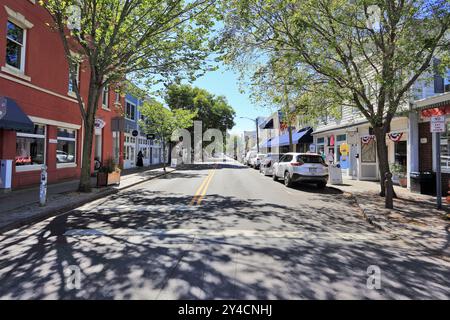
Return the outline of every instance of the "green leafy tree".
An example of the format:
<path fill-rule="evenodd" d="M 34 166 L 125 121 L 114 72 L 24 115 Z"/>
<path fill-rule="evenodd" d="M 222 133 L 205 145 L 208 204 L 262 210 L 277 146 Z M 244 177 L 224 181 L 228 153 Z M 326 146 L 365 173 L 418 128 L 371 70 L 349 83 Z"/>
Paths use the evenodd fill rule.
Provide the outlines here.
<path fill-rule="evenodd" d="M 324 92 L 321 83 L 325 86 L 329 86 L 337 97 L 350 99 L 346 103 L 353 105 L 363 114 L 373 128 L 377 141 L 377 149 L 379 169 L 381 176 L 381 196 L 385 195 L 384 177 L 389 171 L 386 136 L 390 129 L 391 121 L 401 108 L 408 103 L 410 89 L 420 76 L 432 67 L 433 58 L 439 56 L 443 62 L 448 61 L 449 45 L 450 3 L 446 0 L 352 0 L 261 0 L 247 1 L 231 0 L 224 2 L 225 29 L 221 39 L 227 62 L 237 61 L 241 64 L 259 62 L 264 64 L 268 59 L 283 59 L 287 57 L 297 66 L 305 69 L 314 79 L 314 91 Z M 316 99 L 307 93 L 302 102 L 307 104 Z"/>
<path fill-rule="evenodd" d="M 162 141 L 163 153 L 164 170 L 166 170 L 166 164 L 167 162 L 165 149 L 166 144 L 170 142 L 173 133 L 180 129 L 185 129 L 191 127 L 193 123 L 193 119 L 196 117 L 196 113 L 189 110 L 180 109 L 170 110 L 161 103 L 154 100 L 145 102 L 142 107 L 141 105 L 140 111 L 145 120 L 140 120 L 139 125 L 146 134 L 153 134 Z"/>
<path fill-rule="evenodd" d="M 215 14 L 215 0 L 49 0 L 41 0 L 40 4 L 49 12 L 53 19 L 50 27 L 59 33 L 70 68 L 75 91 L 85 130 L 83 140 L 82 169 L 79 190 L 83 192 L 91 191 L 90 178 L 90 169 L 95 117 L 102 91 L 105 87 L 117 85 L 127 78 L 147 84 L 162 80 L 183 77 L 194 79 L 199 70 L 207 69 L 205 62 L 210 50 L 208 43 L 209 32 L 213 25 Z M 77 83 L 75 71 L 79 62 L 84 60 L 89 67 L 89 87 L 86 101 L 84 101 Z"/>
<path fill-rule="evenodd" d="M 231 130 L 234 126 L 235 111 L 229 104 L 225 97 L 214 95 L 203 89 L 186 85 L 179 85 L 173 84 L 168 87 L 165 96 L 166 104 L 173 110 L 180 110 L 178 109 L 190 110 L 196 113 L 195 121 L 202 121 L 203 132 L 209 129 L 216 129 L 222 132 L 222 133 L 225 138 L 227 130 Z M 188 130 L 193 134 L 194 128 L 190 127 Z M 207 142 L 203 142 L 204 147 Z M 223 141 L 223 145 L 225 146 L 225 141 Z M 193 145 L 196 141 L 192 141 Z"/>

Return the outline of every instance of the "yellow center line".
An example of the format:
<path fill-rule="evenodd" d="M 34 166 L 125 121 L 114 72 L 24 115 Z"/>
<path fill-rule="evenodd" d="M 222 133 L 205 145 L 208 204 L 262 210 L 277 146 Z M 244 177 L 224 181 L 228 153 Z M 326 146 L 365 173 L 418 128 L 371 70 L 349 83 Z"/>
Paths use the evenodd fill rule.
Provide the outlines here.
<path fill-rule="evenodd" d="M 197 204 L 198 205 L 200 205 L 202 203 L 204 196 L 205 196 L 211 182 L 214 176 L 216 171 L 214 170 L 209 179 L 208 180 L 208 181 L 205 187 L 204 188 L 202 193 L 198 199 Z"/>
<path fill-rule="evenodd" d="M 210 170 L 209 171 L 207 176 L 200 186 L 197 190 L 194 196 L 189 205 L 192 206 L 196 204 L 199 205 L 206 194 L 206 192 L 210 183 L 215 172 L 216 166 L 214 169 Z"/>

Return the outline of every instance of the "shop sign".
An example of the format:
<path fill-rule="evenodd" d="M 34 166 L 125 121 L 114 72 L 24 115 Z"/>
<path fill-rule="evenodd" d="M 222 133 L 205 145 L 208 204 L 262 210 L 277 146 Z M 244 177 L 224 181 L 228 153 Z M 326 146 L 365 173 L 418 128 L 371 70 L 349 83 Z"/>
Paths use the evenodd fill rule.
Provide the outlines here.
<path fill-rule="evenodd" d="M 309 147 L 309 151 L 310 153 L 314 153 L 318 152 L 316 150 L 316 146 L 315 144 L 311 144 Z"/>
<path fill-rule="evenodd" d="M 348 156 L 350 151 L 349 146 L 347 143 L 344 143 L 340 145 L 340 152 L 342 156 Z"/>
<path fill-rule="evenodd" d="M 95 129 L 102 129 L 106 126 L 106 122 L 104 120 L 97 118 L 96 118 L 94 123 Z"/>
<path fill-rule="evenodd" d="M 435 117 L 431 117 L 430 128 L 431 129 L 431 133 L 443 133 L 446 131 L 446 127 L 445 123 L 446 117 L 444 116 L 433 116 Z"/>
<path fill-rule="evenodd" d="M 49 144 L 57 144 L 58 143 L 57 139 L 49 139 Z"/>

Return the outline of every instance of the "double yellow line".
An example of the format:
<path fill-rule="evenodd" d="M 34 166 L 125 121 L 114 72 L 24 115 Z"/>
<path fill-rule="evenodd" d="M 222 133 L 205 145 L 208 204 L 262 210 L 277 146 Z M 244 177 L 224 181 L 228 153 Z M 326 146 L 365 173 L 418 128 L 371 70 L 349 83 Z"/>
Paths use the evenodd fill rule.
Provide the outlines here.
<path fill-rule="evenodd" d="M 216 171 L 215 168 L 211 170 L 209 170 L 208 175 L 197 190 L 193 198 L 190 203 L 190 206 L 199 205 L 202 203 L 203 199 L 205 196 L 209 186 L 214 176 Z"/>

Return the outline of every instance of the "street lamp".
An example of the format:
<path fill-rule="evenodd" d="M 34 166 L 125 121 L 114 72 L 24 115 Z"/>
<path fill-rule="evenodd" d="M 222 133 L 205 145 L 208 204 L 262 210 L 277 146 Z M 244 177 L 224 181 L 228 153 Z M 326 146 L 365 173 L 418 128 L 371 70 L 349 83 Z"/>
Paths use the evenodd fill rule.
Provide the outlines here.
<path fill-rule="evenodd" d="M 238 117 L 241 119 L 245 119 L 250 120 L 254 122 L 255 122 L 256 126 L 257 143 L 257 151 L 259 154 L 260 149 L 259 148 L 259 127 L 258 118 L 255 119 L 257 120 L 247 117 Z"/>

